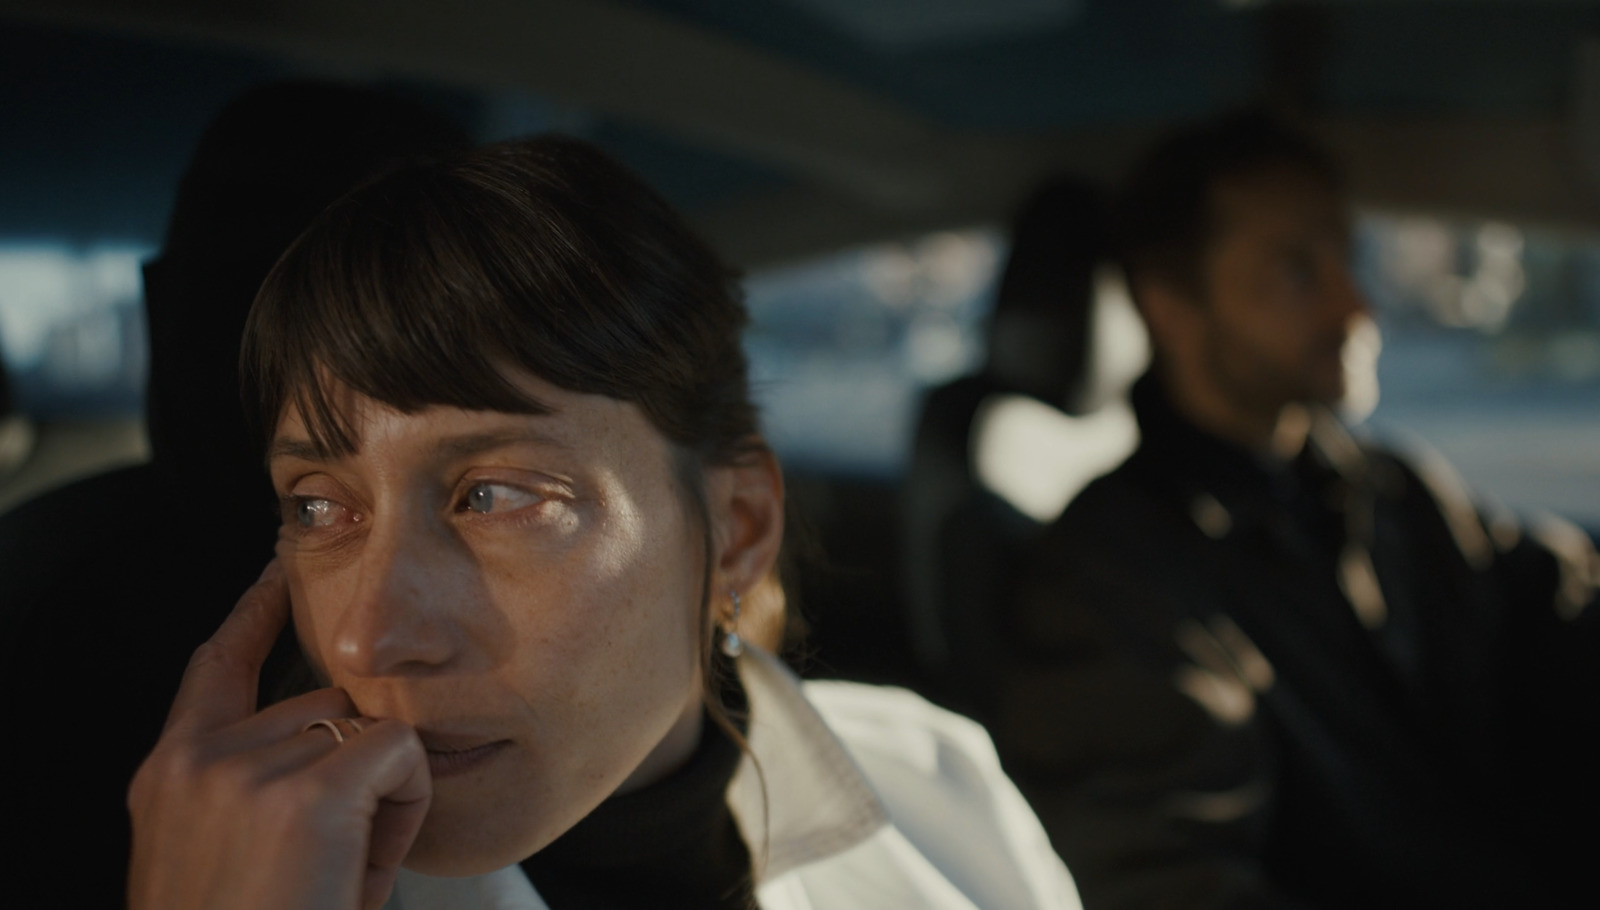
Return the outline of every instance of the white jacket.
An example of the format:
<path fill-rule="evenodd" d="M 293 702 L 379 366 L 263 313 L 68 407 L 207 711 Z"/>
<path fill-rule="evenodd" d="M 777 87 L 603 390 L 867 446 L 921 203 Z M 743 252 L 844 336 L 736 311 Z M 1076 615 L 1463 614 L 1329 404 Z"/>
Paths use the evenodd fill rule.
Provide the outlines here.
<path fill-rule="evenodd" d="M 1082 910 L 1073 882 L 1034 814 L 1001 769 L 988 735 L 978 724 L 937 707 L 907 690 L 839 682 L 800 683 L 777 659 L 748 647 L 738 666 L 750 705 L 749 751 L 729 786 L 728 802 L 751 853 L 762 910 L 906 910 L 911 907 L 944 910 Z M 448 880 L 402 871 L 388 910 L 549 910 L 525 876 L 515 865 L 481 876 Z"/>

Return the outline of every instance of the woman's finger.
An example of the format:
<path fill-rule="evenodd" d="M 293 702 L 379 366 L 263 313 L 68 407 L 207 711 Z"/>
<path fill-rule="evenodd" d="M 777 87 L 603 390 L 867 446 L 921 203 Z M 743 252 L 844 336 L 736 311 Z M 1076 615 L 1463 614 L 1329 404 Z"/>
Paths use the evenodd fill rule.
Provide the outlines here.
<path fill-rule="evenodd" d="M 323 718 L 348 718 L 359 714 L 349 697 L 342 689 L 329 688 L 316 690 L 270 706 L 254 716 L 233 726 L 229 732 L 233 747 L 242 750 L 262 748 L 289 738 L 300 732 L 306 725 Z"/>
<path fill-rule="evenodd" d="M 414 730 L 404 722 L 393 720 L 377 720 L 356 735 L 346 734 L 346 739 L 318 768 L 335 792 L 349 795 L 353 806 L 363 817 L 372 818 L 378 811 L 381 803 L 389 803 L 390 807 L 417 806 L 424 812 L 432 794 L 431 778 L 426 752 Z M 396 866 L 404 855 L 404 851 L 392 858 Z M 403 848 L 409 850 L 409 836 Z"/>
<path fill-rule="evenodd" d="M 166 731 L 208 731 L 249 717 L 255 712 L 260 669 L 289 614 L 287 585 L 281 564 L 275 559 L 269 563 L 259 580 L 242 596 L 216 633 L 193 654 L 167 719 Z"/>
<path fill-rule="evenodd" d="M 359 798 L 355 809 L 371 828 L 367 845 L 367 869 L 362 891 L 362 907 L 380 907 L 390 894 L 401 865 L 421 827 L 431 802 L 432 788 L 426 753 L 414 730 L 400 721 L 378 721 L 347 740 L 319 764 L 319 770 L 328 772 L 334 790 Z"/>
<path fill-rule="evenodd" d="M 302 723 L 293 730 L 292 734 L 253 749 L 248 753 L 253 775 L 264 781 L 283 777 L 300 771 L 330 756 L 341 746 L 347 743 L 378 722 L 374 719 L 339 715 L 322 715 L 310 722 Z"/>

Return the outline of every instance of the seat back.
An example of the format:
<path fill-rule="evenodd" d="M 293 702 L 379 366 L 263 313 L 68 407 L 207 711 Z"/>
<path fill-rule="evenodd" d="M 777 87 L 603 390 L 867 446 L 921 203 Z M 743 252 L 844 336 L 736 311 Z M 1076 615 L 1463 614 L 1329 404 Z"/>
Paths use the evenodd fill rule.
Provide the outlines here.
<path fill-rule="evenodd" d="M 901 503 L 902 587 L 912 648 L 927 677 L 936 681 L 932 696 L 982 718 L 983 693 L 1005 655 L 1005 637 L 997 606 L 1004 602 L 1021 553 L 1042 526 L 986 487 L 975 469 L 975 427 L 986 404 L 1006 396 L 1025 396 L 1063 412 L 1074 412 L 1086 399 L 1096 269 L 1106 253 L 1104 199 L 1099 190 L 1078 180 L 1063 177 L 1039 188 L 1023 206 L 1012 228 L 1012 247 L 990 320 L 986 362 L 981 371 L 930 391 L 922 403 Z"/>

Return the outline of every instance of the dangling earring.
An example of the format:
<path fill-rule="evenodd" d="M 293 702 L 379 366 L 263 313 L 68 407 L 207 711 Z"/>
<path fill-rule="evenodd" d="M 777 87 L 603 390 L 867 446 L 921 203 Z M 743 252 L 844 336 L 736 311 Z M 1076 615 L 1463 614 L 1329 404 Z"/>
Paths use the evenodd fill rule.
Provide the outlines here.
<path fill-rule="evenodd" d="M 724 636 L 721 646 L 722 653 L 729 658 L 736 658 L 743 653 L 743 644 L 737 630 L 741 609 L 740 599 L 736 590 L 730 590 L 732 605 L 732 616 L 723 625 Z"/>

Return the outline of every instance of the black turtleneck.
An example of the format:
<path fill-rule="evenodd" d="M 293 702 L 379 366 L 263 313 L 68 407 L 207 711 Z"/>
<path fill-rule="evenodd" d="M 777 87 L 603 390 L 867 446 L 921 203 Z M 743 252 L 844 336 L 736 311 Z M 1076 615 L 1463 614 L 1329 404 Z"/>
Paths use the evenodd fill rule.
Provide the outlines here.
<path fill-rule="evenodd" d="M 750 857 L 726 801 L 726 791 L 743 755 L 738 745 L 707 716 L 698 747 L 687 763 L 671 776 L 640 790 L 611 798 L 555 841 L 520 864 L 551 910 L 675 910 L 749 910 L 754 907 Z"/>

